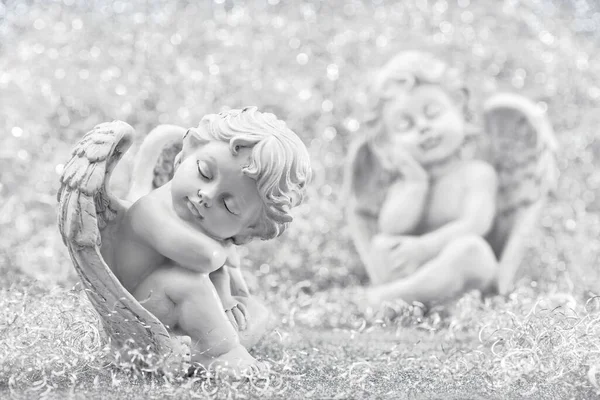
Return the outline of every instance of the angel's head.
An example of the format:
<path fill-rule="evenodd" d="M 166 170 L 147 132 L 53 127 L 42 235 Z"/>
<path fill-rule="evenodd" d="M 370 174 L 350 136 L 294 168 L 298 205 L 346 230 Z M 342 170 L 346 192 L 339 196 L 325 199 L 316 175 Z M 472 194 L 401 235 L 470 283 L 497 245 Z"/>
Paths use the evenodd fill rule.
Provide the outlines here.
<path fill-rule="evenodd" d="M 468 104 L 468 93 L 458 71 L 429 53 L 417 51 L 406 51 L 398 54 L 382 67 L 370 86 L 370 107 L 366 122 L 370 142 L 376 151 L 384 156 L 393 157 L 396 146 L 406 150 L 419 162 L 424 165 L 435 163 L 444 159 L 457 152 L 463 143 L 470 114 Z"/>
<path fill-rule="evenodd" d="M 176 169 L 171 185 L 173 204 L 179 216 L 191 222 L 210 236 L 222 240 L 231 239 L 238 245 L 257 237 L 266 240 L 279 236 L 293 219 L 289 211 L 303 200 L 306 185 L 311 177 L 311 167 L 307 149 L 298 136 L 272 114 L 260 112 L 254 107 L 204 116 L 197 128 L 189 130 L 184 137 L 182 150 L 175 160 Z"/>

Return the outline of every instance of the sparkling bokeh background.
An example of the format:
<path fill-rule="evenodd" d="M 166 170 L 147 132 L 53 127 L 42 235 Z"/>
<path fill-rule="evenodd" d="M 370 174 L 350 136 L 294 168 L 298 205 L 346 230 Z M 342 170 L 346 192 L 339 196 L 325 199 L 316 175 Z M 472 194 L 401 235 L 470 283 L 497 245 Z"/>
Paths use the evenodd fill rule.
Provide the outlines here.
<path fill-rule="evenodd" d="M 345 153 L 350 141 L 361 134 L 366 82 L 375 69 L 400 50 L 420 48 L 434 51 L 465 72 L 467 84 L 479 100 L 498 90 L 516 91 L 531 98 L 548 113 L 561 148 L 558 157 L 561 174 L 558 192 L 550 199 L 518 276 L 518 290 L 507 298 L 484 301 L 473 295 L 424 316 L 411 314 L 392 325 L 394 329 L 426 328 L 447 336 L 454 331 L 478 332 L 482 324 L 477 318 L 499 323 L 502 312 L 518 314 L 544 296 L 553 305 L 583 306 L 588 298 L 598 294 L 600 242 L 600 173 L 598 169 L 600 82 L 599 34 L 600 4 L 583 0 L 564 1 L 526 0 L 485 1 L 451 0 L 301 2 L 217 0 L 213 2 L 123 1 L 6 1 L 0 3 L 0 286 L 10 306 L 0 327 L 15 335 L 17 328 L 8 324 L 9 314 L 28 301 L 21 295 L 35 285 L 39 297 L 50 291 L 67 294 L 77 279 L 55 225 L 57 179 L 74 143 L 97 123 L 121 118 L 136 128 L 138 145 L 148 131 L 161 122 L 193 127 L 204 114 L 251 105 L 278 115 L 305 141 L 312 157 L 314 177 L 306 203 L 296 210 L 296 219 L 282 238 L 272 242 L 252 244 L 242 249 L 254 290 L 272 306 L 286 329 L 294 333 L 296 319 L 309 327 L 346 328 L 358 320 L 373 325 L 376 318 L 365 318 L 345 303 L 346 292 L 331 290 L 367 283 L 345 227 L 340 189 Z M 123 162 L 114 186 L 124 192 L 135 148 Z M 579 372 L 577 387 L 593 388 L 591 380 Z M 581 371 L 589 371 L 592 360 L 579 358 Z M 590 341 L 580 345 L 591 349 L 599 343 Z M 510 383 L 513 376 L 507 373 L 499 379 Z"/>

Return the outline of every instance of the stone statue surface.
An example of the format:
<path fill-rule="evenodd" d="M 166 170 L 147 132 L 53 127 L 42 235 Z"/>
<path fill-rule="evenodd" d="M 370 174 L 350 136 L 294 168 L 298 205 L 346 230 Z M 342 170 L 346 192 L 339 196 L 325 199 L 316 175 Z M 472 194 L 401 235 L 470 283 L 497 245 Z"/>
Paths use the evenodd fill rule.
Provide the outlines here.
<path fill-rule="evenodd" d="M 100 124 L 86 134 L 76 146 L 62 174 L 59 194 L 59 228 L 76 269 L 114 347 L 135 349 L 128 354 L 144 352 L 165 370 L 186 371 L 189 366 L 224 367 L 236 375 L 264 367 L 247 352 L 267 331 L 268 311 L 249 291 L 241 271 L 236 246 L 257 238 L 268 240 L 280 235 L 292 220 L 291 208 L 301 203 L 311 172 L 308 151 L 298 136 L 272 114 L 260 112 L 254 107 L 204 116 L 198 127 L 189 130 L 171 125 L 159 126 L 146 137 L 139 151 L 133 172 L 133 181 L 126 199 L 117 198 L 109 189 L 111 174 L 119 160 L 131 145 L 134 132 L 132 127 L 121 121 Z"/>
<path fill-rule="evenodd" d="M 504 293 L 511 291 L 515 274 L 526 247 L 526 239 L 534 226 L 549 192 L 555 187 L 557 175 L 555 156 L 557 147 L 551 127 L 544 112 L 535 104 L 521 95 L 509 93 L 497 93 L 485 100 L 479 113 L 483 122 L 478 124 L 471 97 L 458 71 L 430 53 L 409 50 L 399 54 L 382 67 L 371 84 L 369 109 L 363 134 L 352 144 L 348 158 L 345 178 L 348 197 L 347 213 L 353 241 L 373 285 L 366 293 L 373 305 L 392 298 L 429 304 L 443 301 L 471 289 Z"/>

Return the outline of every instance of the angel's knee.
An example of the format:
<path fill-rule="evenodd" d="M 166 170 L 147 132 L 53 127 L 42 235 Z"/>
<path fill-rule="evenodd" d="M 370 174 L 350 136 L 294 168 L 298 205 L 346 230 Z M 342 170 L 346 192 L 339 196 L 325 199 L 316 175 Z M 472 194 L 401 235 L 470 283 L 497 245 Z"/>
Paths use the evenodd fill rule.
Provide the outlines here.
<path fill-rule="evenodd" d="M 166 292 L 164 284 L 156 277 L 151 275 L 140 283 L 133 293 L 134 297 L 140 302 L 140 304 L 160 320 L 164 324 L 169 328 L 173 328 L 176 323 L 176 317 L 174 312 L 175 308 L 175 303 L 169 297 Z"/>
<path fill-rule="evenodd" d="M 371 284 L 377 285 L 386 282 L 389 274 L 390 257 L 389 250 L 389 237 L 385 235 L 377 235 L 372 239 L 367 261 L 365 259 L 365 266 L 371 282 Z"/>
<path fill-rule="evenodd" d="M 380 233 L 374 236 L 371 241 L 371 246 L 374 252 L 380 253 L 384 253 L 390 248 L 390 244 L 394 241 L 394 236 Z"/>
<path fill-rule="evenodd" d="M 470 283 L 470 286 L 480 286 L 489 284 L 495 275 L 497 267 L 497 262 L 493 252 L 490 246 L 482 237 L 474 235 L 470 235 L 455 240 L 451 244 L 454 255 L 456 267 L 461 271 L 466 281 Z"/>
<path fill-rule="evenodd" d="M 489 245 L 482 237 L 475 235 L 468 235 L 457 239 L 452 242 L 452 246 L 454 247 L 456 252 L 463 258 L 468 259 L 479 259 L 485 257 L 491 250 Z"/>

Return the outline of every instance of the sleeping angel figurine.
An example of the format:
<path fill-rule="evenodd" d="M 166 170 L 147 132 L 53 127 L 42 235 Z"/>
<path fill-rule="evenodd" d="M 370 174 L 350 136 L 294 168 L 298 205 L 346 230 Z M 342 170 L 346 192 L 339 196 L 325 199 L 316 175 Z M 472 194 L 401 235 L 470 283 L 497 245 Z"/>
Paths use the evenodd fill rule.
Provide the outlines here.
<path fill-rule="evenodd" d="M 297 135 L 272 114 L 260 112 L 254 107 L 204 116 L 197 128 L 186 130 L 176 126 L 159 126 L 148 135 L 141 146 L 133 172 L 132 186 L 126 199 L 118 199 L 108 188 L 112 172 L 133 141 L 133 128 L 121 121 L 100 124 L 86 134 L 76 146 L 62 174 L 59 194 L 59 228 L 76 269 L 114 347 L 135 349 L 128 354 L 143 354 L 162 365 L 161 369 L 167 371 L 186 370 L 191 364 L 205 368 L 224 367 L 235 376 L 264 367 L 247 352 L 265 334 L 268 316 L 266 308 L 251 295 L 241 272 L 236 246 L 258 238 L 269 240 L 282 234 L 292 219 L 290 209 L 301 203 L 311 172 L 307 149 Z"/>
<path fill-rule="evenodd" d="M 386 64 L 377 75 L 370 89 L 372 97 L 364 135 L 353 143 L 347 163 L 346 182 L 349 194 L 348 217 L 353 241 L 373 286 L 367 289 L 367 299 L 374 305 L 397 299 L 429 305 L 453 298 L 471 289 L 506 294 L 511 290 L 515 274 L 526 248 L 526 239 L 537 221 L 540 210 L 556 182 L 557 174 L 555 159 L 556 144 L 549 122 L 535 104 L 520 95 L 499 93 L 492 96 L 483 103 L 483 134 L 478 131 L 467 91 L 458 71 L 427 52 L 408 51 L 399 54 Z"/>

